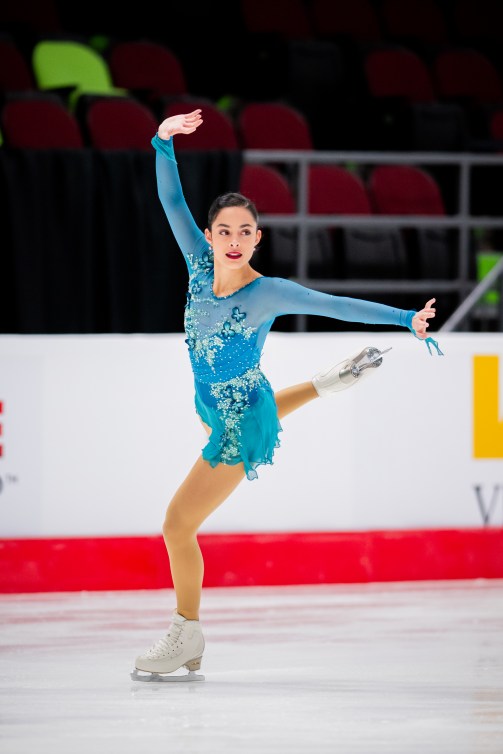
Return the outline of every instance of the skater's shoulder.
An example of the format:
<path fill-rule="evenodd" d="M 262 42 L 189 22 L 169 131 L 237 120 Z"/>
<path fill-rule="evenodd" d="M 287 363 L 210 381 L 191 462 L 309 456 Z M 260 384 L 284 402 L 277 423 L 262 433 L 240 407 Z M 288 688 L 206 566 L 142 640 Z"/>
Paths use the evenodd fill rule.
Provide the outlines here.
<path fill-rule="evenodd" d="M 266 276 L 261 276 L 262 285 L 272 289 L 278 288 L 284 284 L 288 285 L 292 282 L 286 278 L 279 277 L 273 276 Z"/>

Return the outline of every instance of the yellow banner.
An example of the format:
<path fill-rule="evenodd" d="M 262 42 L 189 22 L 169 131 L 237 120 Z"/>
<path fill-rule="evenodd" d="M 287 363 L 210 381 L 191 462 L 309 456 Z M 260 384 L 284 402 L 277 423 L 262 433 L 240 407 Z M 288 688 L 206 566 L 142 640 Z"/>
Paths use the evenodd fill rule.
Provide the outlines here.
<path fill-rule="evenodd" d="M 474 356 L 473 363 L 473 454 L 475 458 L 503 458 L 503 421 L 499 417 L 499 357 L 494 355 Z"/>

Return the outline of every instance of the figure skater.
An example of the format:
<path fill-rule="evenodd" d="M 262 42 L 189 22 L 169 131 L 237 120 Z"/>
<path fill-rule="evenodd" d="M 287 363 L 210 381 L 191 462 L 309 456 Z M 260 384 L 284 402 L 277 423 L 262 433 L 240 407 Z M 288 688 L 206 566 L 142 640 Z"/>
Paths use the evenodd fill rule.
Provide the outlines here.
<path fill-rule="evenodd" d="M 184 198 L 177 168 L 172 137 L 176 135 L 189 135 L 202 125 L 201 109 L 164 119 L 151 141 L 155 151 L 158 194 L 175 238 L 187 262 L 189 281 L 185 308 L 185 335 L 195 383 L 195 409 L 209 436 L 204 448 L 169 504 L 162 530 L 169 558 L 176 601 L 169 632 L 136 660 L 132 676 L 138 680 L 161 679 L 158 674 L 170 674 L 185 666 L 190 672 L 181 678 L 189 678 L 200 668 L 205 643 L 198 616 L 203 582 L 203 560 L 196 536 L 202 524 L 227 499 L 243 479 L 257 479 L 257 467 L 272 463 L 275 450 L 280 445 L 281 419 L 319 396 L 324 397 L 357 383 L 382 363 L 382 352 L 371 346 L 313 378 L 275 393 L 261 369 L 260 358 L 267 335 L 276 317 L 289 314 L 319 315 L 349 322 L 403 326 L 441 354 L 437 342 L 427 335 L 428 320 L 436 315 L 432 297 L 418 313 L 363 300 L 325 294 L 283 278 L 262 276 L 250 265 L 261 234 L 255 205 L 241 193 L 229 193 L 216 197 L 209 210 L 208 224 L 203 233 L 196 225 Z M 163 680 L 178 680 L 180 676 L 162 677 Z"/>

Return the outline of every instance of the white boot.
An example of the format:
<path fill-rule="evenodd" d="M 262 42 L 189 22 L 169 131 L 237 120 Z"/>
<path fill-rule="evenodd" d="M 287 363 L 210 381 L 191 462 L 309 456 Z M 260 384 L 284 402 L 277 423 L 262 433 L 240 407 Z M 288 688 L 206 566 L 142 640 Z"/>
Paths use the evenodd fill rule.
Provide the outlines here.
<path fill-rule="evenodd" d="M 194 671 L 200 668 L 202 656 L 205 647 L 205 643 L 200 624 L 198 620 L 188 620 L 174 611 L 173 620 L 167 635 L 156 643 L 144 654 L 137 657 L 135 661 L 135 669 L 155 674 L 165 674 L 172 673 L 183 666 L 190 671 Z"/>
<path fill-rule="evenodd" d="M 341 362 L 325 371 L 319 373 L 312 378 L 312 383 L 320 397 L 324 397 L 352 386 L 370 374 L 372 370 L 378 367 L 382 364 L 382 355 L 392 349 L 391 348 L 381 351 L 374 347 L 367 347 L 358 353 Z"/>

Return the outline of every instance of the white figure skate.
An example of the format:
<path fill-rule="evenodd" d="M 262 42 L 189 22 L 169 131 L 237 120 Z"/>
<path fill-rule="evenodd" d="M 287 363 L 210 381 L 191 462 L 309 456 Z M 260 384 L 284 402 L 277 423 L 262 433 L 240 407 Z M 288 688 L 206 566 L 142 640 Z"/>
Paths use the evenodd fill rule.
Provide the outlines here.
<path fill-rule="evenodd" d="M 383 351 L 373 347 L 367 347 L 358 353 L 341 362 L 325 371 L 319 373 L 312 378 L 312 382 L 319 396 L 325 397 L 333 393 L 346 389 L 359 382 L 373 372 L 371 371 L 382 364 L 382 355 L 391 350 L 391 347 Z"/>
<path fill-rule="evenodd" d="M 135 661 L 135 667 L 131 674 L 131 679 L 135 681 L 154 682 L 171 682 L 204 681 L 205 677 L 194 672 L 200 668 L 205 643 L 199 621 L 186 619 L 175 611 L 173 615 L 173 621 L 167 635 L 156 643 L 144 654 L 137 657 Z M 189 670 L 188 674 L 178 675 L 169 675 L 183 667 Z"/>

